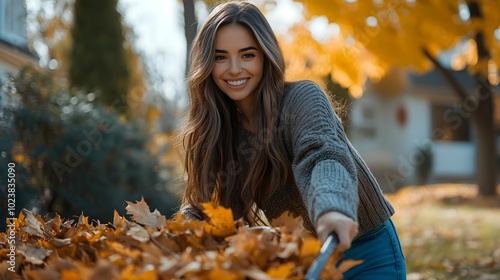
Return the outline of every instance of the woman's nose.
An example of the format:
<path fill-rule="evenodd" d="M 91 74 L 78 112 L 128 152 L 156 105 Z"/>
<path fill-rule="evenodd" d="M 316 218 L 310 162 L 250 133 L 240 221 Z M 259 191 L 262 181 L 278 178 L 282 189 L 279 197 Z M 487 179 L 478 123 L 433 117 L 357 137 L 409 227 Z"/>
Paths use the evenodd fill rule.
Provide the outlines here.
<path fill-rule="evenodd" d="M 228 72 L 233 75 L 238 74 L 242 72 L 242 70 L 241 66 L 240 61 L 236 60 L 232 59 L 234 60 L 231 60 L 230 67 Z"/>

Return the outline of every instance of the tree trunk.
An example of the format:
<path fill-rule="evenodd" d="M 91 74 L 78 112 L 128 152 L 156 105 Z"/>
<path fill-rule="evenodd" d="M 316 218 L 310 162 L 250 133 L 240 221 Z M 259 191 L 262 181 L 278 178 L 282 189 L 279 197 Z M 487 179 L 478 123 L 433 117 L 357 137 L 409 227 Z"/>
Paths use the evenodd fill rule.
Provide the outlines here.
<path fill-rule="evenodd" d="M 473 112 L 473 120 L 475 124 L 477 137 L 476 145 L 477 155 L 477 181 L 479 189 L 479 195 L 484 196 L 492 196 L 496 195 L 496 150 L 495 137 L 494 114 L 494 95 L 490 92 L 482 85 L 478 85 L 479 96 L 477 109 Z"/>
<path fill-rule="evenodd" d="M 474 95 L 467 93 L 465 89 L 451 74 L 451 70 L 444 68 L 437 59 L 432 56 L 425 48 L 423 51 L 424 55 L 431 60 L 437 69 L 459 97 L 466 111 L 472 114 L 472 121 L 476 131 L 476 176 L 478 187 L 478 193 L 482 196 L 492 196 L 496 195 L 496 151 L 494 117 L 494 93 L 489 89 L 489 85 L 487 81 L 481 83 L 482 79 L 480 76 L 474 76 L 478 82 L 477 91 Z"/>
<path fill-rule="evenodd" d="M 479 190 L 479 195 L 486 196 L 492 196 L 496 194 L 496 148 L 495 137 L 494 114 L 494 93 L 489 82 L 479 70 L 475 76 L 477 84 L 475 96 L 478 102 L 477 108 L 473 113 L 473 118 L 475 123 L 477 135 L 477 140 L 476 144 L 477 150 L 477 177 Z M 483 31 L 477 30 L 474 36 L 477 48 L 478 63 L 488 61 L 491 57 L 485 42 Z M 471 21 L 479 21 L 483 20 L 483 16 L 479 1 L 471 0 L 467 2 L 470 13 Z"/>
<path fill-rule="evenodd" d="M 196 35 L 197 27 L 194 4 L 194 0 L 183 0 L 184 12 L 184 27 L 186 43 L 186 65 L 185 74 L 187 74 L 189 67 L 189 53 L 191 49 L 192 42 Z"/>

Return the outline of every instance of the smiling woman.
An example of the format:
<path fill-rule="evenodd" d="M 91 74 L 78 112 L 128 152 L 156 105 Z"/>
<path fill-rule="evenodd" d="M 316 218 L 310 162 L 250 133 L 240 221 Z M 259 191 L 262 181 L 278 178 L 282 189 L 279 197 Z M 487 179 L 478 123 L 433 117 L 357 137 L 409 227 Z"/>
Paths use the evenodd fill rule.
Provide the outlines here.
<path fill-rule="evenodd" d="M 321 88 L 310 81 L 284 82 L 285 62 L 273 31 L 262 13 L 253 5 L 246 2 L 229 2 L 215 7 L 202 27 L 192 45 L 188 78 L 188 86 L 191 106 L 184 126 L 183 143 L 186 150 L 185 163 L 187 181 L 181 213 L 190 218 L 211 220 L 202 211 L 204 203 L 211 202 L 231 209 L 236 220 L 241 218 L 251 226 L 260 225 L 277 218 L 287 211 L 302 218 L 307 229 L 323 241 L 333 232 L 339 236 L 338 249 L 351 259 L 363 259 L 364 263 L 345 275 L 345 279 L 405 279 L 405 263 L 395 229 L 390 218 L 395 211 L 382 194 L 378 184 L 345 135 L 342 125 Z"/>
<path fill-rule="evenodd" d="M 233 100 L 240 111 L 243 112 L 243 126 L 248 130 L 255 132 L 257 127 L 255 113 L 252 105 L 256 103 L 257 94 L 254 93 L 261 81 L 263 72 L 264 54 L 259 48 L 257 43 L 249 29 L 240 25 L 235 24 L 231 24 L 220 28 L 215 37 L 215 64 L 212 71 L 212 76 L 216 84 L 229 98 Z"/>

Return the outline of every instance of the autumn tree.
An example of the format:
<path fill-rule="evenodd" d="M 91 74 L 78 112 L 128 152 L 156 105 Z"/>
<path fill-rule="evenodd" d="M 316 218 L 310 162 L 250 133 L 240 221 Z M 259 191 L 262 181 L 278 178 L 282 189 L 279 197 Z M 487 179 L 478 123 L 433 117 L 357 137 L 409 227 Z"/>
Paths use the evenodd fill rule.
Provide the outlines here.
<path fill-rule="evenodd" d="M 456 93 L 467 112 L 475 126 L 477 138 L 477 180 L 479 188 L 479 194 L 487 196 L 496 194 L 496 152 L 494 128 L 494 86 L 499 83 L 498 71 L 500 63 L 500 12 L 498 1 L 490 0 L 396 1 L 302 0 L 307 21 L 293 27 L 283 45 L 285 53 L 292 53 L 287 63 L 289 74 L 318 80 L 330 74 L 332 79 L 350 90 L 351 95 L 358 96 L 362 94 L 363 86 L 368 79 L 378 80 L 393 67 L 401 67 L 422 73 L 437 68 Z M 451 74 L 453 70 L 441 63 L 438 59 L 440 52 L 449 50 L 461 43 L 466 45 L 465 51 L 455 54 L 454 69 L 466 68 L 478 86 L 474 92 L 468 92 Z M 330 24 L 335 24 L 337 32 L 328 37 L 316 41 L 306 23 L 318 16 L 326 16 Z"/>
<path fill-rule="evenodd" d="M 73 24 L 71 31 L 73 43 L 70 56 L 71 62 L 69 70 L 70 81 L 72 86 L 92 91 L 97 90 L 98 96 L 97 101 L 111 108 L 118 107 L 124 111 L 128 111 L 127 96 L 130 89 L 130 69 L 126 59 L 126 53 L 124 47 L 124 35 L 121 16 L 117 9 L 117 0 L 102 1 L 98 0 L 76 0 L 74 5 Z"/>

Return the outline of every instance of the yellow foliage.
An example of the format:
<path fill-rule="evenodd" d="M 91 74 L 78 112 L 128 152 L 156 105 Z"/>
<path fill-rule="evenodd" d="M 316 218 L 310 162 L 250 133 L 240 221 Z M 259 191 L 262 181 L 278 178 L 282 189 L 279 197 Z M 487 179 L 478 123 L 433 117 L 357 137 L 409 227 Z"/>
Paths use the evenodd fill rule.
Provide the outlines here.
<path fill-rule="evenodd" d="M 340 27 L 340 34 L 321 44 L 315 41 L 306 23 L 300 23 L 299 27 L 293 27 L 287 38 L 281 38 L 288 69 L 287 79 L 310 79 L 314 81 L 321 81 L 325 74 L 331 74 L 334 81 L 349 89 L 351 95 L 356 97 L 360 94 L 367 79 L 379 80 L 391 67 L 410 68 L 418 72 L 429 71 L 434 65 L 424 56 L 423 49 L 437 58 L 440 52 L 449 50 L 469 37 L 468 49 L 454 58 L 452 67 L 456 69 L 467 67 L 473 72 L 485 75 L 496 81 L 498 77 L 492 74 L 492 63 L 498 68 L 500 64 L 500 40 L 493 35 L 500 27 L 500 11 L 497 0 L 478 1 L 483 18 L 468 20 L 461 18 L 459 11 L 461 2 L 456 0 L 402 1 L 395 0 L 375 1 L 357 1 L 349 2 L 342 0 L 301 0 L 305 8 L 306 19 L 309 20 L 316 16 L 326 16 L 330 23 L 335 23 Z M 490 52 L 492 62 L 481 62 L 477 60 L 477 48 L 473 45 L 474 33 L 480 30 L 485 36 L 486 47 Z"/>

